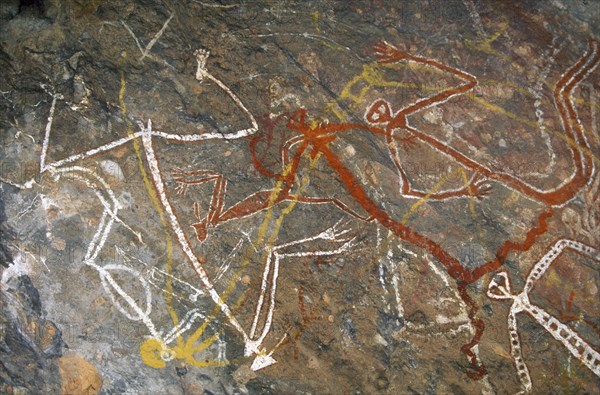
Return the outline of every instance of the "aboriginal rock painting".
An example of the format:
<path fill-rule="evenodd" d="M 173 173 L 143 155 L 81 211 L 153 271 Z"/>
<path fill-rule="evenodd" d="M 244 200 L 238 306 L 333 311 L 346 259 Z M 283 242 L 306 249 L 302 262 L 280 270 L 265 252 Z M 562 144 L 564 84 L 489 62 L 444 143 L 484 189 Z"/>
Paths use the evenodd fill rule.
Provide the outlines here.
<path fill-rule="evenodd" d="M 410 391 L 545 392 L 544 376 L 557 376 L 565 391 L 574 386 L 593 392 L 600 381 L 600 336 L 598 321 L 598 268 L 600 264 L 598 89 L 599 42 L 593 34 L 567 34 L 546 26 L 535 44 L 527 44 L 517 23 L 503 18 L 482 20 L 473 1 L 461 2 L 476 32 L 464 39 L 414 45 L 382 33 L 348 47 L 324 35 L 320 12 L 309 13 L 314 32 L 222 33 L 221 38 L 265 42 L 259 49 L 234 57 L 216 40 L 182 45 L 175 37 L 189 27 L 172 11 L 150 33 L 142 33 L 134 18 L 104 20 L 97 29 L 121 36 L 114 49 L 103 41 L 96 50 L 114 55 L 107 70 L 99 72 L 88 49 L 70 56 L 64 72 L 67 85 L 49 77 L 31 87 L 43 97 L 35 106 L 36 121 L 11 122 L 13 153 L 30 146 L 27 171 L 3 170 L 2 181 L 12 192 L 8 208 L 16 233 L 11 264 L 2 274 L 3 292 L 21 274 L 53 279 L 43 286 L 53 317 L 63 308 L 62 336 L 67 344 L 87 344 L 100 327 L 120 327 L 116 336 L 99 335 L 95 359 L 118 378 L 107 356 L 124 347 L 127 363 L 150 369 L 149 378 L 174 369 L 185 393 L 195 391 L 185 381 L 189 370 L 227 372 L 244 392 L 262 376 L 286 382 L 278 391 L 309 389 L 398 393 Z M 39 232 L 26 218 L 40 213 L 47 252 L 18 242 Z M 292 64 L 302 73 L 290 80 L 278 65 L 250 75 L 244 71 L 250 62 Z M 306 384 L 304 376 L 326 371 L 333 371 L 330 384 Z M 233 12 L 242 6 L 196 3 L 207 12 Z M 84 299 L 90 316 L 70 334 L 69 321 L 80 316 Z M 435 388 L 407 383 L 412 371 L 420 371 L 417 381 L 442 382 Z M 304 39 L 324 48 L 322 53 L 289 44 Z M 80 292 L 81 303 L 67 303 L 60 294 Z M 334 378 L 346 361 L 352 370 Z M 451 368 L 435 367 L 447 359 Z"/>

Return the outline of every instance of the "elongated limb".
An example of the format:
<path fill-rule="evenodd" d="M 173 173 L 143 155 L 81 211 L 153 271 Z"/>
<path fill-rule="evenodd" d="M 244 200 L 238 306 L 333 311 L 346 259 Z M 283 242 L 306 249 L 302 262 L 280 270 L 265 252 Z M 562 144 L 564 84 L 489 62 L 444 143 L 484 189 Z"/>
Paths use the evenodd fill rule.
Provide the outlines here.
<path fill-rule="evenodd" d="M 401 182 L 401 188 L 400 192 L 403 197 L 416 198 L 420 199 L 425 198 L 429 200 L 443 200 L 455 198 L 472 197 L 481 200 L 491 192 L 491 186 L 487 179 L 483 178 L 480 174 L 476 173 L 472 175 L 469 181 L 462 187 L 450 190 L 445 190 L 440 192 L 420 191 L 413 188 L 407 174 L 402 167 L 399 161 L 395 155 L 393 159 L 395 163 L 396 163 Z"/>
<path fill-rule="evenodd" d="M 465 186 L 456 189 L 433 193 L 420 191 L 413 189 L 408 179 L 404 173 L 401 177 L 403 182 L 402 185 L 402 196 L 416 198 L 426 198 L 429 200 L 444 200 L 453 198 L 472 197 L 481 200 L 491 192 L 491 186 L 487 180 L 481 178 L 479 174 L 474 174 Z"/>
<path fill-rule="evenodd" d="M 569 146 L 575 166 L 575 172 L 569 181 L 554 193 L 567 194 L 571 190 L 578 190 L 587 184 L 593 173 L 593 158 L 590 152 L 590 148 L 581 126 L 580 120 L 572 102 L 572 92 L 582 80 L 591 74 L 600 62 L 600 56 L 598 43 L 594 41 L 590 41 L 590 48 L 587 54 L 583 56 L 572 68 L 566 71 L 555 87 L 554 94 L 555 104 L 560 115 L 565 136 L 569 139 Z"/>
<path fill-rule="evenodd" d="M 535 284 L 544 274 L 550 265 L 562 254 L 564 250 L 571 250 L 591 258 L 597 262 L 600 262 L 600 251 L 583 243 L 577 241 L 566 239 L 560 239 L 550 249 L 534 266 L 531 270 L 527 278 L 524 290 L 525 293 L 529 293 Z"/>
<path fill-rule="evenodd" d="M 304 134 L 290 140 L 283 151 L 284 163 L 289 154 L 290 148 L 295 144 L 308 140 L 314 144 L 321 144 L 322 140 L 326 142 L 331 141 L 339 134 L 355 130 L 385 136 L 390 150 L 392 145 L 397 139 L 393 131 L 384 130 L 378 127 L 352 123 L 334 124 L 325 123 L 313 128 L 306 122 L 306 111 L 302 109 L 297 111 L 290 119 L 287 126 Z M 489 184 L 475 173 L 470 180 L 464 187 L 453 190 L 441 192 L 423 192 L 412 189 L 408 178 L 396 155 L 391 156 L 395 164 L 401 179 L 401 190 L 402 196 L 416 198 L 426 197 L 433 200 L 441 200 L 456 197 L 471 196 L 481 199 L 490 192 Z M 380 121 L 391 120 L 391 111 L 389 105 L 385 100 L 377 100 L 365 116 L 368 123 L 376 124 Z M 372 220 L 373 216 L 360 215 L 339 200 L 330 198 L 307 197 L 302 200 L 309 203 L 320 203 L 329 202 L 335 204 L 337 207 L 355 217 L 368 221 Z"/>
<path fill-rule="evenodd" d="M 481 199 L 490 193 L 491 188 L 488 182 L 477 173 L 473 175 L 467 184 L 460 188 L 438 192 L 425 192 L 414 189 L 399 157 L 396 147 L 398 140 L 404 140 L 404 138 L 398 138 L 396 133 L 398 129 L 389 129 L 393 116 L 389 102 L 382 99 L 378 99 L 370 106 L 365 115 L 365 120 L 372 125 L 382 124 L 388 126 L 385 133 L 386 141 L 391 158 L 397 170 L 401 186 L 400 192 L 404 197 L 415 198 L 422 198 L 426 197 L 430 200 L 443 200 L 451 198 L 464 197 L 473 197 Z M 408 130 L 409 126 L 405 126 L 404 130 Z M 410 137 L 416 137 L 412 133 Z"/>
<path fill-rule="evenodd" d="M 340 254 L 349 251 L 354 244 L 354 238 L 343 238 L 351 231 L 347 227 L 347 221 L 340 220 L 333 226 L 315 236 L 310 237 L 275 246 L 270 248 L 262 278 L 260 295 L 258 300 L 254 318 L 249 334 L 255 344 L 255 348 L 259 348 L 270 330 L 275 306 L 275 300 L 280 263 L 283 258 L 298 257 L 311 257 L 328 256 Z M 293 252 L 286 252 L 286 250 L 296 246 L 303 245 L 316 240 L 323 240 L 333 242 L 342 243 L 339 247 L 332 250 L 320 250 Z M 258 335 L 258 326 L 260 318 L 263 314 L 267 293 L 269 293 L 268 308 L 260 335 Z"/>
<path fill-rule="evenodd" d="M 480 173 L 480 170 L 485 168 L 436 139 L 427 135 L 405 123 L 402 129 L 410 132 L 413 136 L 425 141 L 430 145 L 455 159 L 462 165 L 471 170 L 475 170 L 475 173 L 467 184 L 461 188 L 440 192 L 430 192 L 418 191 L 412 187 L 409 177 L 404 169 L 396 148 L 398 137 L 395 135 L 397 128 L 392 128 L 394 114 L 393 114 L 389 103 L 385 100 L 379 99 L 372 104 L 365 115 L 365 119 L 371 124 L 375 125 L 379 124 L 386 127 L 386 141 L 391 158 L 394 163 L 401 181 L 401 194 L 406 197 L 417 198 L 422 198 L 426 197 L 431 200 L 442 200 L 459 197 L 468 197 L 472 196 L 481 199 L 490 193 L 491 187 L 489 183 L 482 175 L 483 174 L 489 177 L 490 171 Z"/>
<path fill-rule="evenodd" d="M 324 198 L 314 197 L 300 196 L 296 197 L 297 201 L 310 204 L 332 204 L 339 208 L 342 211 L 352 216 L 353 217 L 366 222 L 371 222 L 374 218 L 373 216 L 361 214 L 347 206 L 346 204 L 335 198 Z M 294 197 L 290 195 L 289 200 L 295 199 Z"/>
<path fill-rule="evenodd" d="M 373 221 L 373 216 L 363 215 L 353 210 L 345 204 L 337 199 L 333 198 L 325 198 L 305 196 L 298 196 L 291 194 L 286 190 L 288 188 L 284 188 L 280 190 L 275 189 L 258 191 L 252 194 L 229 208 L 224 210 L 219 216 L 215 216 L 211 226 L 216 226 L 220 223 L 243 218 L 256 214 L 272 206 L 285 201 L 295 201 L 308 204 L 333 204 L 342 211 L 358 219 L 368 222 Z"/>
<path fill-rule="evenodd" d="M 589 368 L 596 376 L 600 377 L 600 353 L 592 348 L 589 344 L 580 337 L 576 332 L 542 309 L 538 307 L 526 304 L 524 310 L 528 313 L 554 337 L 557 341 L 561 342 L 566 349 L 576 358 Z"/>
<path fill-rule="evenodd" d="M 477 85 L 477 78 L 468 73 L 445 65 L 435 60 L 417 56 L 406 53 L 399 50 L 387 42 L 383 42 L 375 45 L 375 50 L 379 63 L 392 63 L 402 61 L 407 61 L 430 66 L 442 71 L 452 74 L 466 82 L 456 87 L 446 89 L 430 97 L 424 98 L 402 109 L 396 114 L 394 114 L 394 120 L 391 126 L 394 128 L 400 127 L 401 128 L 405 126 L 407 116 L 430 107 L 435 106 L 448 100 L 453 97 L 464 93 L 470 90 Z"/>
<path fill-rule="evenodd" d="M 516 367 L 518 379 L 523 389 L 522 393 L 529 393 L 532 389 L 532 384 L 528 368 L 523 359 L 520 338 L 518 332 L 515 312 L 510 311 L 508 315 L 508 327 L 510 338 L 510 344 L 511 356 Z"/>
<path fill-rule="evenodd" d="M 270 206 L 278 203 L 284 200 L 291 200 L 287 192 L 291 186 L 285 186 L 279 190 L 261 190 L 253 193 L 232 206 L 228 208 L 224 208 L 224 199 L 227 187 L 227 181 L 222 174 L 206 170 L 183 172 L 185 171 L 177 170 L 173 174 L 177 183 L 176 189 L 179 194 L 186 194 L 190 185 L 200 185 L 207 182 L 215 182 L 215 183 L 208 212 L 205 218 L 200 218 L 198 203 L 194 205 L 195 216 L 199 221 L 193 224 L 197 239 L 202 242 L 207 238 L 209 227 L 215 227 L 224 222 L 237 219 L 241 219 L 255 214 L 266 209 Z"/>
<path fill-rule="evenodd" d="M 185 194 L 190 185 L 200 185 L 207 182 L 215 182 L 210 205 L 207 214 L 205 218 L 200 218 L 198 202 L 194 204 L 195 217 L 200 221 L 191 225 L 195 230 L 197 239 L 201 242 L 205 240 L 207 236 L 209 226 L 216 226 L 219 217 L 223 208 L 223 202 L 227 187 L 227 181 L 221 174 L 206 170 L 186 172 L 179 170 L 173 172 L 174 179 L 178 184 L 175 190 L 180 194 Z"/>
<path fill-rule="evenodd" d="M 167 291 L 160 283 L 171 282 L 187 291 L 186 298 L 182 301 L 187 302 L 196 302 L 200 296 L 205 295 L 205 292 L 197 288 L 188 282 L 155 267 L 151 267 L 146 276 L 145 275 L 147 281 L 156 288 L 161 291 L 168 294 L 177 299 L 182 300 L 180 295 L 173 291 Z"/>
<path fill-rule="evenodd" d="M 237 96 L 221 81 L 208 72 L 206 68 L 206 62 L 209 55 L 208 50 L 200 49 L 195 51 L 196 58 L 197 62 L 196 79 L 201 82 L 206 79 L 210 80 L 218 86 L 233 100 L 237 107 L 241 109 L 243 113 L 247 116 L 251 124 L 249 128 L 240 130 L 237 132 L 235 138 L 244 137 L 254 134 L 258 131 L 258 125 L 254 117 Z M 228 136 L 223 138 L 228 139 Z"/>
<path fill-rule="evenodd" d="M 385 125 L 386 130 L 404 129 L 442 153 L 452 158 L 464 166 L 492 180 L 499 181 L 531 198 L 549 205 L 561 205 L 573 198 L 588 181 L 592 173 L 593 165 L 588 145 L 580 125 L 578 115 L 572 104 L 570 96 L 577 85 L 593 71 L 600 61 L 600 56 L 597 43 L 592 41 L 588 52 L 582 56 L 580 60 L 568 70 L 558 82 L 554 93 L 555 101 L 561 117 L 565 134 L 570 147 L 575 165 L 575 170 L 571 177 L 560 185 L 549 190 L 541 190 L 510 174 L 493 170 L 471 159 L 434 137 L 424 133 L 408 124 L 405 116 L 445 100 L 445 96 L 436 95 L 437 99 L 431 102 L 420 101 L 399 111 L 396 115 L 383 107 L 377 108 L 373 105 L 367 114 L 367 118 L 370 122 Z M 414 56 L 402 53 L 398 54 L 393 48 L 383 48 L 381 57 L 385 63 L 405 58 L 413 60 Z M 459 93 L 450 91 L 448 98 Z M 427 61 L 423 63 L 437 67 Z M 369 117 L 370 112 L 378 114 Z"/>

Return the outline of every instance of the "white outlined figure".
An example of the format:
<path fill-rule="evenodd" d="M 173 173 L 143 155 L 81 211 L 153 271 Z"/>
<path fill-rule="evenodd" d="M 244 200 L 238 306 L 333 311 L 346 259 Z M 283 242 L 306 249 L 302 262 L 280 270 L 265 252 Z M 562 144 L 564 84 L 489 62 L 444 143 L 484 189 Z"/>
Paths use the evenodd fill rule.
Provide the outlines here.
<path fill-rule="evenodd" d="M 200 313 L 189 314 L 181 323 L 179 328 L 174 328 L 171 334 L 165 338 L 157 331 L 149 317 L 151 302 L 147 299 L 150 294 L 147 281 L 126 266 L 117 264 L 104 267 L 97 265 L 95 261 L 104 245 L 115 221 L 121 223 L 132 230 L 118 218 L 117 213 L 120 206 L 108 184 L 91 170 L 81 167 L 68 165 L 113 149 L 133 140 L 141 137 L 152 176 L 160 201 L 167 213 L 171 227 L 183 251 L 187 256 L 211 298 L 220 308 L 232 326 L 240 332 L 246 345 L 250 343 L 248 336 L 214 288 L 199 260 L 193 253 L 188 241 L 182 230 L 165 193 L 164 186 L 152 144 L 152 138 L 157 137 L 180 142 L 193 142 L 214 139 L 235 139 L 249 136 L 258 130 L 257 123 L 252 115 L 233 92 L 222 82 L 205 69 L 208 51 L 200 50 L 195 52 L 198 64 L 196 77 L 200 82 L 208 80 L 221 88 L 249 119 L 250 127 L 228 134 L 216 132 L 203 132 L 183 135 L 156 131 L 152 129 L 151 121 L 139 131 L 101 146 L 55 161 L 48 161 L 47 156 L 52 126 L 57 100 L 62 99 L 61 95 L 54 94 L 45 131 L 40 158 L 40 172 L 52 174 L 58 180 L 63 173 L 71 174 L 76 178 L 85 182 L 95 193 L 105 208 L 98 228 L 88 247 L 84 263 L 98 271 L 103 285 L 118 309 L 128 318 L 143 321 L 152 336 L 158 340 L 164 352 L 162 356 L 165 361 L 173 357 L 167 353 L 166 344 L 191 326 L 195 320 L 202 317 Z M 125 271 L 139 278 L 147 297 L 145 309 L 140 307 L 114 280 L 110 274 L 109 270 Z M 246 346 L 247 357 L 260 351 Z M 133 314 L 118 300 L 117 294 L 133 312 Z M 103 196 L 99 189 L 103 190 L 108 195 L 108 199 Z M 84 177 L 76 173 L 84 173 Z"/>
<path fill-rule="evenodd" d="M 140 238 L 140 235 L 136 233 L 118 217 L 118 211 L 121 207 L 113 192 L 106 181 L 89 169 L 77 166 L 72 166 L 57 169 L 53 168 L 49 171 L 57 181 L 64 177 L 71 178 L 85 183 L 94 193 L 104 208 L 96 231 L 89 244 L 85 255 L 83 259 L 83 263 L 97 271 L 102 286 L 114 305 L 124 316 L 133 321 L 141 321 L 146 327 L 153 338 L 160 339 L 162 347 L 162 358 L 169 361 L 172 357 L 166 345 L 174 340 L 175 338 L 163 337 L 162 332 L 158 330 L 150 317 L 152 310 L 152 296 L 148 281 L 141 276 L 139 272 L 125 265 L 112 263 L 101 265 L 96 262 L 99 254 L 105 245 L 114 223 L 118 222 Z M 141 306 L 117 283 L 112 274 L 119 272 L 137 280 L 144 296 L 144 301 Z"/>
<path fill-rule="evenodd" d="M 565 249 L 572 250 L 593 260 L 600 263 L 600 251 L 577 241 L 563 239 L 556 242 L 552 248 L 534 265 L 529 274 L 523 291 L 517 295 L 512 293 L 511 284 L 507 272 L 503 271 L 497 274 L 488 286 L 487 296 L 492 299 L 513 301 L 508 316 L 508 327 L 511 337 L 510 341 L 511 355 L 514 360 L 519 380 L 525 393 L 532 390 L 532 384 L 528 369 L 524 361 L 522 354 L 516 319 L 516 315 L 520 313 L 527 313 L 541 325 L 573 355 L 592 371 L 596 375 L 600 378 L 600 353 L 594 349 L 573 330 L 539 307 L 531 304 L 528 296 L 535 284 L 544 274 L 549 267 Z"/>
<path fill-rule="evenodd" d="M 205 70 L 208 51 L 200 50 L 195 52 L 198 64 L 196 77 L 200 82 L 208 80 L 219 86 L 250 119 L 251 127 L 225 135 L 217 132 L 182 135 L 155 131 L 149 119 L 147 126 L 139 123 L 140 130 L 127 136 L 96 148 L 49 163 L 47 156 L 53 117 L 59 95 L 54 95 L 44 137 L 40 161 L 42 173 L 47 172 L 58 178 L 63 173 L 75 174 L 84 173 L 87 177 L 75 176 L 93 189 L 105 208 L 97 230 L 88 248 L 84 263 L 98 271 L 102 284 L 115 306 L 128 318 L 135 321 L 142 321 L 161 348 L 160 357 L 167 362 L 174 357 L 167 345 L 193 326 L 195 322 L 207 318 L 199 309 L 191 309 L 177 326 L 164 335 L 158 331 L 150 318 L 152 297 L 149 287 L 153 283 L 152 278 L 146 278 L 130 267 L 119 264 L 98 265 L 95 260 L 105 244 L 114 222 L 119 222 L 132 230 L 117 217 L 120 206 L 108 184 L 91 170 L 70 164 L 110 150 L 140 137 L 151 177 L 160 202 L 167 215 L 169 224 L 181 248 L 199 277 L 204 288 L 203 295 L 207 294 L 223 313 L 232 327 L 243 337 L 245 356 L 257 355 L 251 369 L 258 370 L 276 362 L 261 346 L 270 331 L 274 309 L 279 265 L 282 258 L 295 257 L 327 256 L 346 252 L 352 247 L 354 239 L 342 237 L 350 231 L 346 229 L 339 230 L 340 222 L 318 235 L 269 248 L 268 256 L 263 275 L 260 295 L 250 334 L 246 332 L 227 304 L 216 291 L 213 283 L 193 250 L 169 200 L 153 144 L 153 138 L 158 137 L 181 142 L 193 142 L 214 139 L 235 139 L 249 136 L 257 131 L 258 127 L 252 115 L 235 95 L 225 85 Z M 126 273 L 139 280 L 146 298 L 141 307 L 120 287 L 111 275 L 112 270 Z M 285 249 L 317 240 L 343 243 L 337 249 L 295 252 L 286 252 Z M 225 180 L 216 174 L 206 174 L 206 180 L 224 184 L 218 191 L 226 188 Z M 266 307 L 265 322 L 259 330 L 260 317 Z M 222 196 L 213 196 L 213 205 L 217 205 Z M 98 189 L 102 190 L 110 197 L 106 199 Z M 198 297 L 197 292 L 189 297 Z M 216 206 L 213 211 L 220 210 Z"/>

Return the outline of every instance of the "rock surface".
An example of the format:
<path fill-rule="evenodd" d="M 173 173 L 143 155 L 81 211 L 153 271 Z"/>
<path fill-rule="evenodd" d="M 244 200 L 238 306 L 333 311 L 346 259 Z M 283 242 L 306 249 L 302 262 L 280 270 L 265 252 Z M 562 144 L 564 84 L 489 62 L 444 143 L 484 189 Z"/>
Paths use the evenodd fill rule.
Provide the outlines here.
<path fill-rule="evenodd" d="M 177 394 L 317 394 L 597 393 L 600 387 L 600 307 L 598 299 L 600 255 L 599 94 L 600 2 L 567 0 L 510 2 L 460 0 L 404 1 L 153 1 L 6 0 L 0 3 L 0 267 L 1 278 L 0 393 Z"/>
<path fill-rule="evenodd" d="M 59 359 L 59 369 L 61 380 L 61 394 L 85 394 L 94 395 L 99 393 L 102 386 L 102 380 L 94 366 L 81 357 L 76 355 L 64 356 Z"/>

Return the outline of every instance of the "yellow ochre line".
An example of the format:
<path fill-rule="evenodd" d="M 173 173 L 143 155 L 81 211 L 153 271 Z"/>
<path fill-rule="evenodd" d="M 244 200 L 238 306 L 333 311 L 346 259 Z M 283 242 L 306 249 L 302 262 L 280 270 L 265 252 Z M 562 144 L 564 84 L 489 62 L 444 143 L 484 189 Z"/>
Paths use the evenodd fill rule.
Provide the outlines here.
<path fill-rule="evenodd" d="M 532 127 L 537 127 L 538 123 L 519 116 L 501 107 L 484 100 L 471 93 L 467 93 L 466 96 L 481 105 L 495 112 L 500 113 L 510 118 Z M 569 145 L 584 153 L 598 163 L 600 163 L 600 159 L 586 147 L 582 146 L 572 139 L 565 135 L 561 132 L 547 127 L 546 130 L 564 141 Z M 583 134 L 588 134 L 589 132 L 582 128 Z"/>
<path fill-rule="evenodd" d="M 161 224 L 165 237 L 167 245 L 167 255 L 166 270 L 169 275 L 172 275 L 172 263 L 173 249 L 172 242 L 166 221 L 164 217 L 162 209 L 154 190 L 145 170 L 140 147 L 136 138 L 132 139 L 133 145 L 138 161 L 138 165 L 148 194 L 160 218 Z M 125 100 L 126 82 L 124 68 L 120 69 L 120 79 L 119 102 L 123 119 L 127 122 L 127 134 L 132 137 L 133 134 L 131 127 L 131 123 L 127 116 L 127 112 Z M 165 299 L 166 305 L 174 325 L 179 324 L 179 319 L 173 305 L 173 291 L 171 277 L 167 276 L 166 288 L 167 292 Z M 182 340 L 179 336 L 177 339 L 178 343 L 182 344 Z"/>
<path fill-rule="evenodd" d="M 408 222 L 410 218 L 419 207 L 430 199 L 432 195 L 439 191 L 442 187 L 445 184 L 463 169 L 458 168 L 448 175 L 444 177 L 439 181 L 436 184 L 425 196 L 421 198 L 411 206 L 409 210 L 406 212 L 401 221 L 401 224 L 404 225 Z"/>
<path fill-rule="evenodd" d="M 283 186 L 283 179 L 291 172 L 293 164 L 291 162 L 286 165 L 282 174 L 282 179 L 278 180 L 275 185 L 269 196 L 269 203 L 266 211 L 265 218 L 259 227 L 256 239 L 246 251 L 243 257 L 239 268 L 228 283 L 225 290 L 220 296 L 225 302 L 237 286 L 238 279 L 249 264 L 255 249 L 259 249 L 265 238 L 274 209 L 274 204 Z M 187 340 L 183 350 L 182 356 L 187 357 L 194 353 L 198 349 L 193 345 L 203 334 L 211 322 L 213 322 L 222 310 L 216 305 L 210 315 L 206 318 L 202 324 Z M 235 306 L 232 307 L 232 312 L 240 305 L 247 291 L 246 289 L 236 302 Z"/>
<path fill-rule="evenodd" d="M 405 226 L 412 216 L 420 206 L 430 200 L 432 195 L 439 191 L 445 184 L 458 174 L 462 174 L 465 187 L 468 188 L 469 184 L 465 171 L 461 168 L 458 168 L 440 180 L 428 193 L 413 204 L 405 214 L 401 222 Z M 395 234 L 389 231 L 389 234 L 383 241 L 369 262 L 369 266 L 374 265 L 388 249 L 389 246 L 392 239 L 396 238 Z M 480 229 L 475 210 L 473 197 L 471 194 L 471 202 L 470 209 L 473 220 L 478 228 L 478 231 Z"/>
<path fill-rule="evenodd" d="M 377 71 L 377 67 L 390 67 L 390 65 L 384 64 L 374 63 L 369 65 L 365 65 L 361 74 L 353 78 L 344 88 L 339 98 L 332 101 L 327 104 L 326 110 L 333 112 L 341 121 L 345 121 L 346 117 L 342 110 L 335 109 L 335 104 L 340 101 L 345 99 L 349 99 L 353 101 L 355 106 L 363 102 L 368 90 L 374 87 L 420 88 L 426 91 L 438 91 L 439 87 L 415 84 L 416 83 L 405 83 L 383 80 L 381 74 Z M 538 122 L 522 117 L 484 99 L 471 92 L 462 94 L 466 97 L 492 111 L 503 115 L 531 127 L 539 127 Z M 600 163 L 600 158 L 588 149 L 569 137 L 565 136 L 563 132 L 546 127 L 546 131 L 556 136 L 575 148 L 592 158 L 595 162 Z M 362 87 L 358 96 L 351 93 L 350 89 L 360 81 L 364 81 L 368 83 L 366 86 Z M 576 99 L 575 102 L 579 103 L 588 104 L 600 108 L 600 103 L 594 103 L 581 99 Z M 504 84 L 500 82 L 489 80 L 490 83 Z M 589 132 L 582 128 L 583 134 L 589 134 Z M 530 91 L 524 90 L 528 95 L 532 95 Z M 438 70 L 433 70 L 438 73 L 443 73 Z M 509 82 L 507 85 L 512 86 Z"/>

